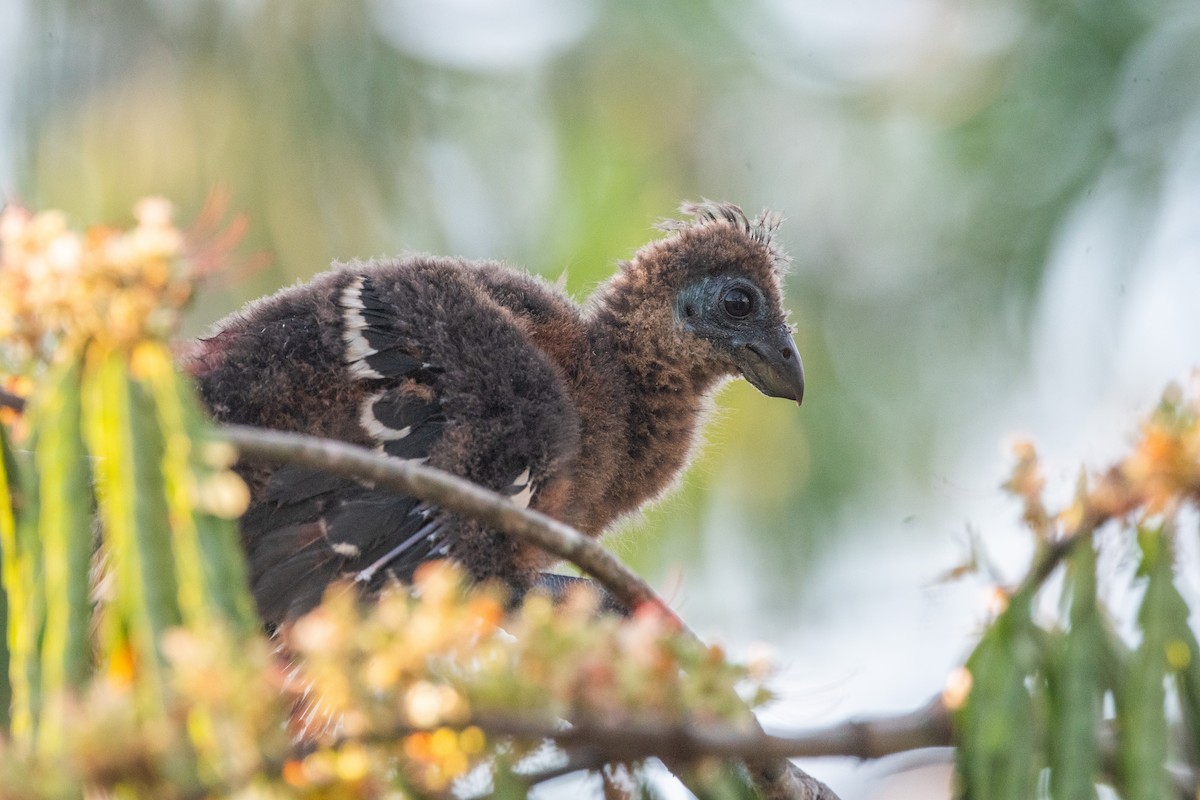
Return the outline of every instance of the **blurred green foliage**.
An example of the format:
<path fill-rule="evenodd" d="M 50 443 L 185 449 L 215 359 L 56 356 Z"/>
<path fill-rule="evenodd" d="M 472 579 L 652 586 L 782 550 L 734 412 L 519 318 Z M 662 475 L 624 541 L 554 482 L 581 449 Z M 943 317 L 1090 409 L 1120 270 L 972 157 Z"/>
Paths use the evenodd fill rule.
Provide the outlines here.
<path fill-rule="evenodd" d="M 0 657 L 4 728 L 0 741 L 0 792 L 7 797 L 76 797 L 92 779 L 79 776 L 80 750 L 97 744 L 99 759 L 113 763 L 132 756 L 117 740 L 95 743 L 88 729 L 117 724 L 139 738 L 165 733 L 161 757 L 137 756 L 177 780 L 221 770 L 230 753 L 212 738 L 215 724 L 241 731 L 241 744 L 269 737 L 279 720 L 250 712 L 231 722 L 205 698 L 195 698 L 182 710 L 167 661 L 168 631 L 207 634 L 213 648 L 260 654 L 247 668 L 260 671 L 266 653 L 234 521 L 248 503 L 248 490 L 230 468 L 234 452 L 203 440 L 208 426 L 190 383 L 177 372 L 165 340 L 190 292 L 194 266 L 179 254 L 184 240 L 171 223 L 168 203 L 151 200 L 138 206 L 139 224 L 127 232 L 95 226 L 82 235 L 67 227 L 60 212 L 33 214 L 17 206 L 0 210 L 0 357 L 6 386 L 25 387 L 25 408 L 4 407 L 0 443 L 0 581 L 5 599 Z M 163 724 L 174 713 L 186 720 L 186 731 Z M 138 783 L 123 767 L 117 783 Z"/>
<path fill-rule="evenodd" d="M 958 796 L 972 800 L 1047 797 L 1057 800 L 1097 798 L 1097 783 L 1107 784 L 1121 798 L 1169 798 L 1194 794 L 1195 734 L 1200 728 L 1196 692 L 1200 679 L 1200 647 L 1190 623 L 1178 548 L 1188 510 L 1200 500 L 1200 396 L 1186 396 L 1173 386 L 1142 429 L 1141 437 L 1125 459 L 1093 478 L 1081 476 L 1075 498 L 1062 510 L 1050 512 L 1044 499 L 1045 479 L 1031 444 L 1017 444 L 1018 463 L 1006 488 L 1025 502 L 1025 520 L 1039 546 L 1026 576 L 1013 591 L 996 591 L 998 613 L 942 698 L 956 714 Z M 1136 544 L 1139 608 L 1125 609 L 1111 598 L 1113 587 L 1099 588 L 1097 558 Z M 1047 613 L 1038 608 L 1038 595 L 1058 595 L 1058 613 Z M 1103 539 L 1098 532 L 1107 525 L 1118 533 Z M 1061 585 L 1047 581 L 1061 570 Z"/>

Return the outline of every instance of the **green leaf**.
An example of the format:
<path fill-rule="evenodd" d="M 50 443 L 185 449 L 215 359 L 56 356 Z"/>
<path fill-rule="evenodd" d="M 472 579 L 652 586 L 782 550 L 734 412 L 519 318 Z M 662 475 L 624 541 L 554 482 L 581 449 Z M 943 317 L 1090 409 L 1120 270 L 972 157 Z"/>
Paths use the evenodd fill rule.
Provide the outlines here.
<path fill-rule="evenodd" d="M 1024 593 L 1011 598 L 1009 606 L 984 635 L 966 665 L 972 677 L 972 690 L 957 717 L 958 736 L 957 767 L 963 797 L 973 800 L 1026 800 L 1034 795 L 1039 767 L 1039 725 L 1027 679 L 1034 673 L 1037 660 L 1036 630 L 1030 617 L 1030 598 Z"/>
<path fill-rule="evenodd" d="M 1168 740 L 1165 713 L 1165 681 L 1167 670 L 1167 653 L 1174 624 L 1170 618 L 1173 594 L 1172 547 L 1167 531 L 1140 529 L 1138 539 L 1143 554 L 1138 573 L 1149 578 L 1138 616 L 1143 639 L 1132 655 L 1122 683 L 1117 688 L 1118 757 L 1125 786 L 1123 796 L 1129 800 L 1165 800 L 1174 796 L 1164 767 L 1168 754 Z"/>
<path fill-rule="evenodd" d="M 501 756 L 495 760 L 492 778 L 493 782 L 492 791 L 490 795 L 495 800 L 524 800 L 528 793 L 528 786 L 522 778 L 514 772 L 512 764 L 508 758 Z"/>
<path fill-rule="evenodd" d="M 1200 645 L 1191 629 L 1185 626 L 1175 630 L 1173 641 L 1168 652 L 1168 660 L 1175 673 L 1183 714 L 1191 734 L 1191 754 L 1189 760 L 1194 764 L 1200 757 Z"/>
<path fill-rule="evenodd" d="M 130 379 L 127 353 L 118 350 L 91 353 L 84 379 L 85 405 L 85 434 L 95 462 L 96 486 L 107 552 L 115 583 L 115 595 L 107 625 L 106 653 L 111 670 L 128 664 L 137 678 L 136 684 L 148 711 L 162 708 L 166 689 L 159 643 L 164 630 L 180 623 L 169 513 L 162 469 L 165 446 L 152 399 L 143 387 Z"/>
<path fill-rule="evenodd" d="M 197 445 L 210 431 L 210 426 L 200 411 L 191 386 L 179 377 L 166 348 L 143 345 L 137 360 L 146 389 L 152 394 L 165 448 L 162 467 L 173 535 L 176 570 L 179 583 L 179 603 L 185 621 L 190 624 L 207 622 L 215 616 L 233 625 L 236 630 L 246 633 L 259 631 L 260 624 L 249 589 L 244 555 L 235 523 L 198 508 L 195 501 L 198 485 L 224 478 L 239 481 L 233 474 L 221 474 L 199 456 Z"/>
<path fill-rule="evenodd" d="M 40 396 L 40 404 L 32 421 L 36 439 L 34 454 L 39 503 L 36 524 L 40 547 L 45 598 L 45 626 L 41 646 L 41 694 L 45 703 L 38 732 L 39 746 L 44 750 L 58 750 L 64 743 L 63 710 L 59 704 L 68 694 L 81 689 L 91 669 L 89 580 L 93 547 L 91 475 L 81 429 L 81 365 L 74 359 L 55 370 Z"/>
<path fill-rule="evenodd" d="M 756 800 L 758 795 L 745 768 L 736 762 L 726 760 L 706 759 L 692 769 L 683 769 L 677 764 L 668 764 L 670 769 L 699 800 Z"/>
<path fill-rule="evenodd" d="M 1077 543 L 1068 559 L 1064 596 L 1069 602 L 1070 629 L 1056 644 L 1053 658 L 1048 663 L 1050 714 L 1048 726 L 1048 746 L 1050 766 L 1050 796 L 1058 800 L 1091 800 L 1096 797 L 1095 781 L 1101 766 L 1098 739 L 1104 689 L 1104 632 L 1096 601 L 1096 555 L 1091 540 Z"/>
<path fill-rule="evenodd" d="M 16 504 L 19 491 L 16 464 L 8 439 L 7 431 L 0 425 L 0 730 L 6 730 L 11 722 L 12 687 L 10 676 L 10 650 L 7 633 L 9 629 L 9 610 L 7 598 L 9 582 L 9 563 L 16 564 L 15 546 L 16 540 Z"/>
<path fill-rule="evenodd" d="M 45 610 L 44 584 L 41 575 L 40 541 L 37 528 L 38 484 L 34 477 L 34 469 L 23 470 L 18 477 L 22 501 L 21 513 L 16 516 L 12 538 L 4 541 L 3 573 L 8 615 L 6 635 L 9 659 L 9 679 L 12 696 L 10 728 L 14 740 L 25 747 L 32 747 L 40 704 L 40 646 Z M 31 436 L 28 445 L 36 448 L 36 439 Z M 33 417 L 36 407 L 28 413 Z M 13 485 L 10 474 L 9 488 Z"/>
<path fill-rule="evenodd" d="M 87 671 L 89 652 L 87 645 L 87 583 L 91 544 L 90 510 L 91 499 L 86 456 L 79 439 L 79 359 L 63 359 L 45 375 L 25 416 L 30 432 L 25 445 L 34 462 L 20 476 L 22 506 L 13 526 L 4 531 L 4 586 L 7 594 L 9 670 L 12 695 L 11 728 L 14 739 L 29 748 L 33 745 L 44 695 L 78 685 Z M 81 583 L 74 582 L 71 573 L 83 562 Z M 5 485 L 10 488 L 17 484 L 10 473 Z M 6 474 L 12 462 L 6 458 Z M 55 723 L 47 735 L 53 738 Z M 47 624 L 54 626 L 47 636 Z"/>
<path fill-rule="evenodd" d="M 1189 608 L 1173 582 L 1164 581 L 1160 587 L 1163 626 L 1167 629 L 1167 639 L 1164 652 L 1168 671 L 1174 675 L 1184 718 L 1191 733 L 1189 745 L 1192 749 L 1191 760 L 1200 759 L 1200 646 L 1188 622 Z"/>

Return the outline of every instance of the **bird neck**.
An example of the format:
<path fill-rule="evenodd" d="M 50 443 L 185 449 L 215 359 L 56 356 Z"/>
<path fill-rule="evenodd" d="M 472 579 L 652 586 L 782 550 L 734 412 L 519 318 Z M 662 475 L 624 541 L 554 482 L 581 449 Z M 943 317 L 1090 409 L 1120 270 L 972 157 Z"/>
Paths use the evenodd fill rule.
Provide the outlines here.
<path fill-rule="evenodd" d="M 726 374 L 714 363 L 705 344 L 686 334 L 675 318 L 671 294 L 643 273 L 627 268 L 598 289 L 591 299 L 585 319 L 596 354 L 607 352 L 616 357 L 626 373 L 636 396 L 658 403 L 682 397 L 699 399 L 708 394 Z"/>
<path fill-rule="evenodd" d="M 631 511 L 669 488 L 689 459 L 713 389 L 724 376 L 707 365 L 711 363 L 675 324 L 669 300 L 660 293 L 648 292 L 646 285 L 623 272 L 599 290 L 590 302 L 586 320 L 593 359 L 604 364 L 604 370 L 621 383 L 619 393 L 624 414 L 622 457 L 607 492 L 607 505 L 615 517 Z"/>

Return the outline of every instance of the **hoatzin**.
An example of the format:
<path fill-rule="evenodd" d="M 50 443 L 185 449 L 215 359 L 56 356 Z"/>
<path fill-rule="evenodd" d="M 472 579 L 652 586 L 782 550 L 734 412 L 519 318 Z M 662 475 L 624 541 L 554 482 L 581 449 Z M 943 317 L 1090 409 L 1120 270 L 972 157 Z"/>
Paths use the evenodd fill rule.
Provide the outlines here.
<path fill-rule="evenodd" d="M 287 288 L 224 319 L 184 357 L 215 420 L 335 438 L 450 471 L 594 535 L 671 487 L 688 461 L 715 388 L 739 374 L 766 395 L 802 401 L 804 372 L 781 299 L 781 276 L 789 261 L 773 237 L 779 218 L 767 212 L 751 220 L 735 205 L 707 202 L 682 206 L 689 220 L 663 223 L 666 236 L 643 247 L 581 307 L 547 282 L 498 262 L 422 256 L 340 264 L 303 285 Z M 238 467 L 251 489 L 251 505 L 240 522 L 255 595 L 262 618 L 271 626 L 303 614 L 319 601 L 327 583 L 351 576 L 369 593 L 390 579 L 408 580 L 419 563 L 450 557 L 477 580 L 500 578 L 519 594 L 540 581 L 555 587 L 561 580 L 540 574 L 555 558 L 470 520 L 456 518 L 423 501 L 297 466 L 268 467 L 245 463 Z"/>

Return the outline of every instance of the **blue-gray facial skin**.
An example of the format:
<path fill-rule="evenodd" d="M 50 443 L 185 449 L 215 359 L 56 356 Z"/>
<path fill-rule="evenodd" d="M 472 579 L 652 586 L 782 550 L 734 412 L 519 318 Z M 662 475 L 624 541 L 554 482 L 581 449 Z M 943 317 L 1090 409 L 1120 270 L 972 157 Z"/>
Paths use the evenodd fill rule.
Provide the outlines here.
<path fill-rule="evenodd" d="M 781 310 L 770 308 L 761 290 L 745 277 L 713 276 L 694 283 L 680 291 L 676 299 L 675 315 L 683 327 L 728 353 L 744 377 L 763 394 L 803 402 L 804 376 L 802 361 Z"/>

